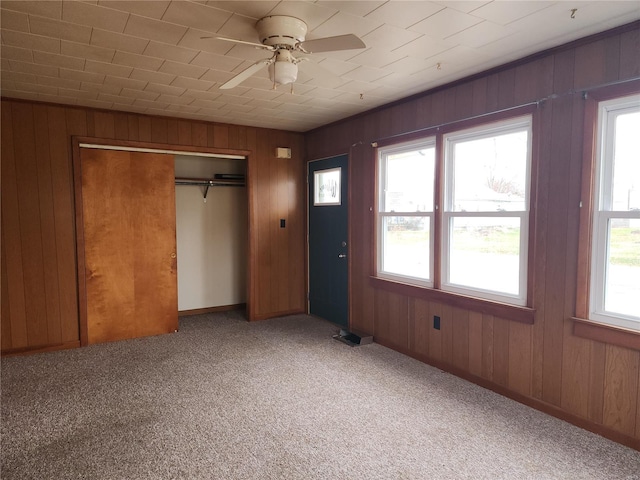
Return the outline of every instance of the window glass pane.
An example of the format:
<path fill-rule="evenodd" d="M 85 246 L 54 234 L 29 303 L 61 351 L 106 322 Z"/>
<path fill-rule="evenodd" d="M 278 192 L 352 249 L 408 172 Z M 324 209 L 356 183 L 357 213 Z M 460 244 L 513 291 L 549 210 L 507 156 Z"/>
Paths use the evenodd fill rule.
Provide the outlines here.
<path fill-rule="evenodd" d="M 609 223 L 609 246 L 607 258 L 607 269 L 605 289 L 605 310 L 609 312 L 638 317 L 640 318 L 640 219 L 611 219 Z"/>
<path fill-rule="evenodd" d="M 383 217 L 383 247 L 382 271 L 395 274 L 409 276 L 426 280 L 430 280 L 430 217 Z"/>
<path fill-rule="evenodd" d="M 472 212 L 493 211 L 526 211 L 526 184 L 528 152 L 528 131 L 523 131 L 493 136 L 486 138 L 457 141 L 453 144 L 453 196 L 451 210 Z"/>
<path fill-rule="evenodd" d="M 640 210 L 640 112 L 617 115 L 615 122 L 615 132 L 613 176 L 613 203 L 612 210 L 619 211 Z"/>
<path fill-rule="evenodd" d="M 435 150 L 434 146 L 411 151 L 386 155 L 386 182 L 382 210 L 386 212 L 433 212 L 434 182 L 434 170 Z"/>
<path fill-rule="evenodd" d="M 449 269 L 449 283 L 463 286 L 515 295 L 519 295 L 520 263 L 519 257 L 520 251 L 520 218 L 455 217 L 451 219 Z"/>

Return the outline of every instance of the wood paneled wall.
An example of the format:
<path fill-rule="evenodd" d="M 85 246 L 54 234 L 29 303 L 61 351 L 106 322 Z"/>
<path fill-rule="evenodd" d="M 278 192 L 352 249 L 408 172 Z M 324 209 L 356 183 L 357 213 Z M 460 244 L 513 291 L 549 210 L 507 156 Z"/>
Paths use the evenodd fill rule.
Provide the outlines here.
<path fill-rule="evenodd" d="M 109 140 L 148 142 L 171 145 L 248 151 L 250 225 L 249 230 L 250 242 L 248 306 L 252 320 L 305 311 L 304 239 L 305 235 L 303 135 L 266 129 L 165 118 L 3 99 L 1 108 L 2 188 L 2 292 L 1 344 L 3 353 L 25 350 L 45 350 L 79 345 L 78 302 L 74 192 L 72 160 L 72 136 L 83 136 Z M 275 159 L 275 147 L 291 147 L 292 159 Z M 287 219 L 286 228 L 280 229 L 279 218 Z"/>
<path fill-rule="evenodd" d="M 584 121 L 583 89 L 640 77 L 640 23 L 620 29 L 481 76 L 310 132 L 305 137 L 308 160 L 350 152 L 350 197 L 350 326 L 373 334 L 376 341 L 440 367 L 634 447 L 640 449 L 640 351 L 578 337 L 572 333 L 576 291 L 578 230 Z M 474 311 L 428 301 L 375 288 L 371 285 L 372 263 L 375 158 L 370 143 L 383 138 L 541 100 L 541 131 L 536 213 L 534 290 L 535 324 L 528 325 Z M 431 328 L 434 314 L 441 317 L 441 331 Z"/>

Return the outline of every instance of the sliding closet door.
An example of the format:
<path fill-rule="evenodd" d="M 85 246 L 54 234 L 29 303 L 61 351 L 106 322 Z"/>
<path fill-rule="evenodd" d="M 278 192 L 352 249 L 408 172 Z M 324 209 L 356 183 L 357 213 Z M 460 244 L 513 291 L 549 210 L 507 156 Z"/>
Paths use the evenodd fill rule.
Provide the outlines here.
<path fill-rule="evenodd" d="M 178 329 L 174 167 L 174 157 L 170 155 L 91 149 L 81 149 L 83 231 L 84 241 L 87 339 L 89 344 L 172 332 Z"/>

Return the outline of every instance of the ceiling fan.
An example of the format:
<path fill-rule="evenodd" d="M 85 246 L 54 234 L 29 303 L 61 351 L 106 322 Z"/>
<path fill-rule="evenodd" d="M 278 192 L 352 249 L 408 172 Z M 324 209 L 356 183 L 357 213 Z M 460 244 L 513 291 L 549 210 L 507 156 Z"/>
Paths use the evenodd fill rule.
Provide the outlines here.
<path fill-rule="evenodd" d="M 309 59 L 305 57 L 296 57 L 293 53 L 308 54 L 324 52 L 367 48 L 364 43 L 357 35 L 349 34 L 322 38 L 305 41 L 307 26 L 305 22 L 295 17 L 275 15 L 262 18 L 256 24 L 256 29 L 261 43 L 257 43 L 223 37 L 213 37 L 220 40 L 252 46 L 273 52 L 271 57 L 258 61 L 219 87 L 221 89 L 232 89 L 267 66 L 269 77 L 274 85 L 274 90 L 278 85 L 291 84 L 296 81 L 298 72 L 298 64 Z"/>

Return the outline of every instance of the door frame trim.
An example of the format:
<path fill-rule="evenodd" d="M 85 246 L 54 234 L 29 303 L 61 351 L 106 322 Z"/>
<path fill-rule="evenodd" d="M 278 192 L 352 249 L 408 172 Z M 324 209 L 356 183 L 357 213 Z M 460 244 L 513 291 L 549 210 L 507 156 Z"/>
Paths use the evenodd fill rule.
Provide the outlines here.
<path fill-rule="evenodd" d="M 344 153 L 338 153 L 319 158 L 315 158 L 306 162 L 306 189 L 305 196 L 306 218 L 306 243 L 305 247 L 306 283 L 306 313 L 310 315 L 310 267 L 309 244 L 310 212 L 310 184 L 309 180 L 311 163 L 343 156 L 347 156 L 347 193 L 346 197 L 347 205 L 347 327 L 351 329 L 351 245 L 351 226 L 349 221 L 351 205 L 351 154 L 350 150 Z"/>
<path fill-rule="evenodd" d="M 247 171 L 246 179 L 248 208 L 248 216 L 247 289 L 247 317 L 251 321 L 253 313 L 251 306 L 254 300 L 250 297 L 253 259 L 256 246 L 251 234 L 251 224 L 255 215 L 253 211 L 251 199 L 254 189 L 251 172 L 253 153 L 249 150 L 215 148 L 147 142 L 129 141 L 82 136 L 72 136 L 71 158 L 72 162 L 75 223 L 77 292 L 78 296 L 78 313 L 80 337 L 80 346 L 88 346 L 87 315 L 86 271 L 82 186 L 82 170 L 80 152 L 82 148 L 91 148 L 109 150 L 121 150 L 154 153 L 178 154 L 202 156 L 214 156 L 237 159 L 245 158 Z"/>

